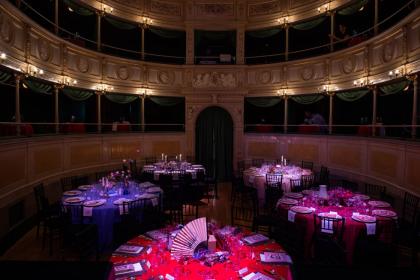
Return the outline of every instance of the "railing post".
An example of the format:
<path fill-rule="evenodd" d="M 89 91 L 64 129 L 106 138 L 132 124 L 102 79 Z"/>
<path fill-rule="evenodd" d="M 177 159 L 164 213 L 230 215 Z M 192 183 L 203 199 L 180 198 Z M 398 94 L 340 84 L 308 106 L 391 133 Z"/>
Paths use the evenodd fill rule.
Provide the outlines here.
<path fill-rule="evenodd" d="M 379 5 L 378 0 L 374 0 L 374 35 L 375 37 L 378 33 L 378 29 L 379 13 Z"/>
<path fill-rule="evenodd" d="M 286 135 L 288 131 L 288 95 L 284 94 L 283 96 L 284 102 L 284 119 L 283 130 Z"/>
<path fill-rule="evenodd" d="M 16 132 L 19 137 L 20 133 L 20 125 L 21 121 L 20 102 L 20 83 L 22 76 L 18 74 L 15 74 L 15 118 L 16 128 Z"/>
<path fill-rule="evenodd" d="M 328 131 L 329 129 L 329 134 L 332 134 L 333 130 L 333 98 L 335 94 L 334 92 L 329 92 L 329 122 L 328 127 L 329 125 Z"/>
<path fill-rule="evenodd" d="M 54 86 L 54 117 L 55 129 L 55 133 L 58 134 L 59 132 L 59 94 L 59 90 L 63 88 L 65 86 L 61 85 L 57 85 L 59 84 L 55 85 Z"/>
<path fill-rule="evenodd" d="M 409 79 L 413 81 L 413 95 L 412 114 L 412 123 L 411 136 L 412 138 L 416 138 L 417 124 L 417 113 L 418 107 L 417 109 L 418 91 L 418 79 L 417 74 L 415 74 L 410 76 L 409 75 Z"/>
<path fill-rule="evenodd" d="M 193 26 L 187 26 L 186 29 L 186 64 L 191 65 L 193 65 L 195 60 L 194 47 L 195 46 L 194 41 L 194 30 Z"/>
<path fill-rule="evenodd" d="M 104 14 L 104 12 L 102 11 L 98 11 L 96 12 L 97 18 L 97 51 L 101 51 L 101 19 Z"/>
<path fill-rule="evenodd" d="M 102 129 L 101 112 L 101 96 L 103 93 L 99 91 L 98 91 L 94 93 L 96 93 L 97 101 L 97 132 L 100 133 L 101 133 Z"/>
<path fill-rule="evenodd" d="M 289 55 L 289 25 L 286 24 L 285 27 L 285 61 L 288 61 Z"/>
<path fill-rule="evenodd" d="M 333 52 L 334 50 L 334 45 L 335 27 L 335 11 L 331 11 L 330 14 L 330 52 Z"/>
<path fill-rule="evenodd" d="M 140 97 L 141 103 L 141 132 L 144 132 L 145 130 L 145 95 L 143 95 Z"/>
<path fill-rule="evenodd" d="M 375 84 L 373 87 L 372 93 L 373 101 L 372 118 L 372 136 L 375 136 L 376 134 L 376 127 L 377 109 L 377 96 L 378 88 Z"/>
<path fill-rule="evenodd" d="M 141 30 L 141 60 L 145 61 L 145 29 L 144 25 L 142 25 L 140 26 Z"/>

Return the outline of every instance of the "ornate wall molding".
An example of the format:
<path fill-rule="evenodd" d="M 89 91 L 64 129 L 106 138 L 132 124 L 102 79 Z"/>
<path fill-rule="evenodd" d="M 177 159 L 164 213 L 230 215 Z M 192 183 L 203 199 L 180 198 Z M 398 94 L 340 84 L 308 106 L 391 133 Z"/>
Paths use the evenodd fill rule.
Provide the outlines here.
<path fill-rule="evenodd" d="M 202 72 L 204 73 L 199 73 L 195 74 L 193 79 L 192 82 L 192 86 L 195 88 L 215 88 L 213 87 L 222 88 L 232 88 L 236 87 L 236 78 L 233 73 L 208 72 Z"/>
<path fill-rule="evenodd" d="M 182 3 L 178 3 L 163 1 L 152 0 L 150 3 L 150 12 L 153 13 L 161 15 L 170 16 L 174 16 L 178 17 L 182 16 Z"/>

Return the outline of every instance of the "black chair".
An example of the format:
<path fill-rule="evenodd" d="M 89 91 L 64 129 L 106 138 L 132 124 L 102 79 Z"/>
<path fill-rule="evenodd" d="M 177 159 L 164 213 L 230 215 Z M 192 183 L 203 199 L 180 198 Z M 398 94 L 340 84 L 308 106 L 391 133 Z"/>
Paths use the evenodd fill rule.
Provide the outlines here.
<path fill-rule="evenodd" d="M 313 246 L 314 258 L 313 262 L 317 265 L 344 265 L 346 261 L 346 252 L 344 248 L 342 239 L 344 230 L 345 222 L 345 218 L 338 218 L 322 217 L 314 214 L 314 227 Z"/>
<path fill-rule="evenodd" d="M 89 177 L 85 175 L 86 176 L 78 176 L 72 177 L 72 185 L 73 189 L 75 189 L 82 185 L 86 185 L 89 184 Z"/>
<path fill-rule="evenodd" d="M 386 186 L 379 185 L 373 184 L 365 183 L 365 194 L 370 196 L 371 198 L 378 199 L 382 199 L 386 192 Z"/>
<path fill-rule="evenodd" d="M 257 167 L 261 167 L 265 160 L 263 159 L 258 158 L 256 159 L 252 159 L 252 166 Z"/>
<path fill-rule="evenodd" d="M 103 178 L 104 177 L 108 176 L 109 172 L 107 171 L 100 171 L 95 173 L 95 178 L 96 182 L 97 182 Z"/>
<path fill-rule="evenodd" d="M 216 178 L 208 176 L 206 176 L 204 181 L 207 188 L 205 192 L 206 195 L 209 203 L 210 199 L 217 199 L 218 197 L 218 183 Z"/>
<path fill-rule="evenodd" d="M 301 179 L 290 179 L 290 188 L 291 192 L 301 192 L 303 190 L 302 181 Z"/>
<path fill-rule="evenodd" d="M 157 159 L 156 161 L 156 157 L 146 157 L 145 159 L 145 163 L 148 165 L 156 163 Z"/>
<path fill-rule="evenodd" d="M 252 192 L 236 192 L 233 199 L 231 207 L 231 224 L 234 226 L 244 227 L 250 229 L 253 227 L 254 219 L 258 214 L 258 203 L 257 194 L 256 190 Z"/>
<path fill-rule="evenodd" d="M 190 163 L 195 163 L 195 159 L 194 156 L 188 155 L 186 157 L 186 161 Z"/>
<path fill-rule="evenodd" d="M 98 241 L 98 230 L 96 225 L 91 222 L 93 222 L 92 217 L 84 217 L 83 212 L 84 205 L 80 204 L 70 204 L 62 205 L 61 207 L 61 212 L 63 219 L 63 236 L 62 249 L 65 253 L 63 257 L 71 252 L 76 252 L 81 260 L 85 260 L 94 254 L 97 260 L 99 256 Z"/>
<path fill-rule="evenodd" d="M 345 189 L 349 190 L 353 192 L 359 191 L 358 190 L 359 186 L 357 182 L 350 181 L 345 179 L 344 178 L 341 182 L 341 186 Z"/>
<path fill-rule="evenodd" d="M 312 171 L 313 169 L 314 163 L 312 162 L 306 161 L 302 161 L 301 164 L 301 168 L 306 169 L 308 169 Z"/>
<path fill-rule="evenodd" d="M 73 184 L 72 183 L 74 179 L 74 177 L 70 176 L 68 177 L 64 177 L 60 179 L 60 183 L 62 191 L 63 192 L 74 189 L 73 188 Z"/>
<path fill-rule="evenodd" d="M 304 190 L 309 189 L 313 187 L 314 187 L 315 176 L 312 174 L 310 175 L 302 175 L 301 178 L 301 188 Z"/>
<path fill-rule="evenodd" d="M 329 176 L 330 172 L 328 168 L 324 166 L 321 166 L 320 172 L 319 172 L 317 180 L 316 180 L 318 185 L 330 185 Z"/>
<path fill-rule="evenodd" d="M 132 201 L 124 202 L 121 207 L 120 214 L 121 222 L 114 224 L 114 231 L 115 235 L 114 242 L 116 246 L 126 242 L 131 239 L 135 236 L 142 232 L 142 216 L 144 211 L 145 199 L 137 199 Z"/>

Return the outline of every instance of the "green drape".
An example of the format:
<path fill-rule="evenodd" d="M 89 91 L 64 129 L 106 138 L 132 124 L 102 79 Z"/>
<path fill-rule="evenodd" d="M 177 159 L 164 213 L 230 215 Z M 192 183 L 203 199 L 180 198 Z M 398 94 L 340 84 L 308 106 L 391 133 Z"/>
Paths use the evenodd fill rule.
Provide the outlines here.
<path fill-rule="evenodd" d="M 185 32 L 172 30 L 164 29 L 166 30 L 162 29 L 154 28 L 149 28 L 150 31 L 155 34 L 159 36 L 164 38 L 171 39 L 180 38 L 183 34 Z"/>
<path fill-rule="evenodd" d="M 0 81 L 1 83 L 5 83 L 10 79 L 11 75 L 11 74 L 6 72 L 0 71 Z"/>
<path fill-rule="evenodd" d="M 362 89 L 358 90 L 348 91 L 344 92 L 340 92 L 336 94 L 338 98 L 344 101 L 351 102 L 356 101 L 364 97 L 369 91 L 369 89 Z"/>
<path fill-rule="evenodd" d="M 219 180 L 225 180 L 230 179 L 232 172 L 233 142 L 233 122 L 231 116 L 223 109 L 219 107 L 209 107 L 200 113 L 197 119 L 196 126 L 196 158 L 197 162 L 203 164 L 206 168 L 206 173 L 211 176 L 215 177 Z"/>
<path fill-rule="evenodd" d="M 117 28 L 124 30 L 132 30 L 138 27 L 136 26 L 138 25 L 133 24 L 123 21 L 118 20 L 114 18 L 107 16 L 105 16 L 104 19 L 112 25 Z"/>
<path fill-rule="evenodd" d="M 104 96 L 109 100 L 115 103 L 123 104 L 127 104 L 132 102 L 138 98 L 138 96 L 137 95 L 121 94 L 105 94 Z"/>
<path fill-rule="evenodd" d="M 69 0 L 63 0 L 64 3 L 69 7 L 76 13 L 79 15 L 84 16 L 90 16 L 94 14 L 94 11 L 88 9 L 78 4 L 73 1 Z"/>
<path fill-rule="evenodd" d="M 323 16 L 310 21 L 299 23 L 291 26 L 295 29 L 300 30 L 309 30 L 314 28 L 323 22 L 326 18 L 327 17 Z"/>
<path fill-rule="evenodd" d="M 245 101 L 257 107 L 261 107 L 265 108 L 272 107 L 280 103 L 281 102 L 281 98 L 277 97 L 248 97 L 250 98 L 245 98 Z"/>
<path fill-rule="evenodd" d="M 317 102 L 323 99 L 324 97 L 324 95 L 318 94 L 316 95 L 305 95 L 295 96 L 291 96 L 291 99 L 296 102 L 303 105 L 312 104 Z"/>
<path fill-rule="evenodd" d="M 410 84 L 410 81 L 409 80 L 405 80 L 391 84 L 378 87 L 382 93 L 381 96 L 384 96 L 394 94 L 401 92 L 404 88 Z"/>
<path fill-rule="evenodd" d="M 363 6 L 368 3 L 368 0 L 362 0 L 360 1 L 359 1 L 338 11 L 338 14 L 343 15 L 351 15 L 359 11 L 359 9 Z"/>
<path fill-rule="evenodd" d="M 90 98 L 93 94 L 93 92 L 79 89 L 66 87 L 62 90 L 65 95 L 71 99 L 77 101 L 84 101 Z"/>
<path fill-rule="evenodd" d="M 263 29 L 265 30 L 260 30 L 248 31 L 247 34 L 252 37 L 257 38 L 267 38 L 277 34 L 282 30 L 279 29 Z"/>
<path fill-rule="evenodd" d="M 174 106 L 184 102 L 184 98 L 182 97 L 162 97 L 152 96 L 151 95 L 150 100 L 159 105 L 164 106 Z"/>
<path fill-rule="evenodd" d="M 31 80 L 24 80 L 23 83 L 30 89 L 38 93 L 46 94 L 50 95 L 53 93 L 51 92 L 52 86 L 47 84 Z"/>

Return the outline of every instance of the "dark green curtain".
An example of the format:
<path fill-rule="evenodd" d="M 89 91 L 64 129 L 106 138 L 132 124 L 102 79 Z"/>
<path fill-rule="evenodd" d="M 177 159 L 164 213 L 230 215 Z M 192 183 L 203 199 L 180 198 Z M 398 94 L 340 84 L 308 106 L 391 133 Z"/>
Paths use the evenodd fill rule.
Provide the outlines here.
<path fill-rule="evenodd" d="M 104 16 L 105 20 L 115 27 L 124 30 L 132 30 L 137 28 L 138 27 L 134 24 L 129 23 L 127 22 L 121 21 L 111 17 L 107 16 Z"/>
<path fill-rule="evenodd" d="M 63 92 L 66 96 L 75 101 L 84 101 L 90 98 L 93 94 L 93 92 L 85 90 L 74 88 L 65 87 L 64 89 L 63 87 Z"/>
<path fill-rule="evenodd" d="M 78 4 L 73 1 L 69 0 L 63 0 L 64 3 L 69 7 L 76 13 L 79 15 L 84 16 L 90 16 L 94 14 L 94 11 L 88 9 Z"/>
<path fill-rule="evenodd" d="M 382 93 L 381 95 L 384 96 L 398 93 L 405 89 L 410 83 L 410 81 L 408 80 L 405 80 L 391 84 L 378 87 Z"/>
<path fill-rule="evenodd" d="M 184 98 L 180 97 L 160 97 L 152 96 L 151 95 L 150 100 L 157 104 L 161 106 L 174 106 L 184 102 Z"/>
<path fill-rule="evenodd" d="M 308 21 L 300 23 L 291 26 L 295 29 L 300 30 L 309 30 L 314 28 L 323 22 L 326 18 L 326 17 L 324 16 Z"/>
<path fill-rule="evenodd" d="M 251 97 L 249 98 L 245 98 L 246 102 L 247 102 L 257 107 L 261 107 L 266 108 L 274 106 L 281 102 L 281 98 L 277 97 Z"/>
<path fill-rule="evenodd" d="M 206 173 L 211 176 L 215 176 L 220 181 L 230 180 L 232 172 L 233 144 L 233 122 L 231 116 L 222 108 L 213 106 L 206 109 L 199 114 L 196 124 L 196 161 L 206 166 Z"/>
<path fill-rule="evenodd" d="M 340 92 L 336 94 L 338 98 L 344 101 L 351 102 L 356 101 L 364 97 L 370 90 L 368 89 L 359 89 L 361 90 L 357 90 L 342 92 Z"/>
<path fill-rule="evenodd" d="M 0 71 L 0 83 L 7 83 L 10 78 L 11 78 L 11 74 L 10 74 L 6 72 Z"/>
<path fill-rule="evenodd" d="M 123 104 L 127 104 L 132 102 L 138 98 L 138 96 L 137 95 L 121 94 L 105 94 L 104 96 L 109 100 L 115 103 Z"/>
<path fill-rule="evenodd" d="M 358 1 L 355 3 L 342 9 L 338 11 L 338 14 L 343 15 L 351 15 L 359 11 L 359 9 L 363 6 L 368 3 L 368 0 L 361 0 L 363 1 Z"/>
<path fill-rule="evenodd" d="M 317 102 L 324 98 L 324 95 L 318 94 L 316 95 L 307 95 L 291 96 L 291 99 L 296 102 L 300 104 L 305 105 L 312 104 Z"/>
<path fill-rule="evenodd" d="M 30 89 L 38 93 L 46 94 L 51 95 L 52 93 L 51 91 L 52 87 L 51 85 L 35 81 L 31 80 L 24 80 L 23 83 Z"/>
<path fill-rule="evenodd" d="M 260 30 L 248 31 L 247 34 L 252 37 L 257 38 L 265 38 L 270 37 L 277 34 L 282 30 L 278 29 L 266 29 L 264 30 Z"/>

